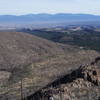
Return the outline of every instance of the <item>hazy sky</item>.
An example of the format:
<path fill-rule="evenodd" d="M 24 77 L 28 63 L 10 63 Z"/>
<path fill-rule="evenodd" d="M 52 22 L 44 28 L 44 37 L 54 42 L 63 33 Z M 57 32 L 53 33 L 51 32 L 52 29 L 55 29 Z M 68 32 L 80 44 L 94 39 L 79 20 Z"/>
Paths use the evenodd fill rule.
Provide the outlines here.
<path fill-rule="evenodd" d="M 86 13 L 100 15 L 100 0 L 0 0 L 0 15 L 7 14 L 12 14 L 16 15 L 15 14 L 19 15 L 33 13 Z"/>

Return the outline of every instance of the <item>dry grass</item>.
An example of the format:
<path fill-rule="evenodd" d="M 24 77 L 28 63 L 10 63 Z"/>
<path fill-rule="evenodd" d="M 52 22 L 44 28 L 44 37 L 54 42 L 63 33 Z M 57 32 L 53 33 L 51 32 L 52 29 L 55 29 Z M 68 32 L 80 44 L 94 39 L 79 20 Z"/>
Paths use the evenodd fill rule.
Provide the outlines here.
<path fill-rule="evenodd" d="M 23 33 L 13 32 L 0 32 L 0 69 L 1 71 L 5 71 L 11 74 L 10 77 L 7 82 L 6 85 L 0 87 L 1 91 L 0 94 L 5 94 L 10 98 L 11 98 L 9 95 L 13 96 L 11 97 L 16 97 L 20 98 L 20 80 L 22 80 L 23 84 L 23 88 L 24 94 L 28 94 L 28 95 L 32 94 L 38 90 L 39 89 L 45 86 L 51 82 L 58 78 L 58 77 L 70 72 L 70 71 L 75 69 L 81 65 L 82 64 L 86 64 L 90 62 L 96 57 L 100 54 L 99 53 L 94 51 L 88 50 L 84 50 L 77 48 L 79 47 L 75 47 L 68 45 L 58 44 L 44 39 L 38 38 L 38 37 Z"/>

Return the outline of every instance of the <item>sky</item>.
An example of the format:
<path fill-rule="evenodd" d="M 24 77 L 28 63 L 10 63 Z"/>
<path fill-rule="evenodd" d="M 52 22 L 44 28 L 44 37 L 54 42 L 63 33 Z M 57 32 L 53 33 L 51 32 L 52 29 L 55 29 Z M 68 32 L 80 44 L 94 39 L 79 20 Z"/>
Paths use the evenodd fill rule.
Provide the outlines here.
<path fill-rule="evenodd" d="M 82 13 L 89 14 L 100 15 L 100 0 L 0 0 L 0 15 L 19 15 L 30 14 L 45 13 L 49 13 L 53 14 L 58 13 Z"/>

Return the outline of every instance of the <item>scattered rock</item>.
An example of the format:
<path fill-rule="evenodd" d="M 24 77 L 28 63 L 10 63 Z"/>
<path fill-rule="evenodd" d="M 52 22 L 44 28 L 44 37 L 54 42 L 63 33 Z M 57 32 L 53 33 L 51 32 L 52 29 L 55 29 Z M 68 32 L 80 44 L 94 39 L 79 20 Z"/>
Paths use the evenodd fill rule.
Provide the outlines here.
<path fill-rule="evenodd" d="M 89 81 L 95 84 L 95 85 L 99 85 L 100 83 L 100 68 L 94 65 L 88 65 L 90 66 L 85 66 L 82 68 L 82 72 L 84 79 Z"/>
<path fill-rule="evenodd" d="M 81 66 L 78 70 L 77 68 L 77 72 L 76 70 L 77 74 L 74 79 L 72 78 L 73 80 L 67 83 L 66 81 L 66 83 L 62 83 L 55 87 L 52 87 L 52 83 L 50 88 L 50 86 L 43 89 L 40 92 L 41 95 L 39 99 L 38 97 L 38 100 L 98 100 L 100 99 L 100 66 L 97 66 L 95 65 L 90 64 L 88 65 Z M 75 75 L 71 73 L 71 78 L 72 76 L 73 75 Z M 33 96 L 34 99 L 32 100 L 35 100 L 34 95 Z M 52 99 L 51 98 L 52 96 Z"/>

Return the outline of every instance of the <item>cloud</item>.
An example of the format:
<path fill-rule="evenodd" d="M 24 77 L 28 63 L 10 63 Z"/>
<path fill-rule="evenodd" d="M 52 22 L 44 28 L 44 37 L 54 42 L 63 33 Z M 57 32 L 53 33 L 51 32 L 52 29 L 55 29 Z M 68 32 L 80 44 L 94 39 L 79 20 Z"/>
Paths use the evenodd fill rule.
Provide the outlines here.
<path fill-rule="evenodd" d="M 19 14 L 32 13 L 63 13 L 61 12 L 66 13 L 87 13 L 96 14 L 100 14 L 100 10 L 99 12 L 100 6 L 100 0 L 0 0 L 0 14 L 17 14 L 15 13 Z"/>

